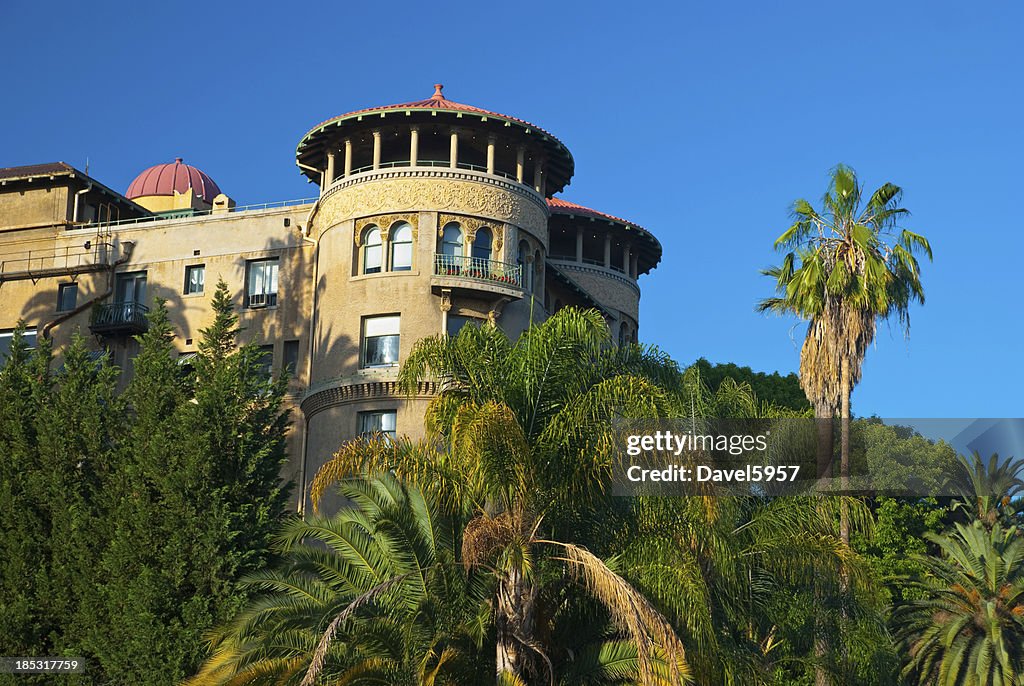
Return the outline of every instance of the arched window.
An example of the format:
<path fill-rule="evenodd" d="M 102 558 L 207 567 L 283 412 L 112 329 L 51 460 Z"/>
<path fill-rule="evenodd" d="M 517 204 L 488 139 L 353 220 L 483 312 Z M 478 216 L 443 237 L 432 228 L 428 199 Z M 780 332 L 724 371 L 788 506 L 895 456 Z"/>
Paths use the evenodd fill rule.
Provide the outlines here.
<path fill-rule="evenodd" d="M 622 346 L 626 344 L 629 340 L 628 328 L 627 323 L 623 321 L 620 325 L 619 334 L 619 345 Z"/>
<path fill-rule="evenodd" d="M 463 266 L 463 237 L 462 230 L 459 224 L 455 222 L 450 222 L 444 226 L 442 233 L 441 253 L 438 266 L 442 274 L 446 273 L 450 275 L 460 273 Z"/>
<path fill-rule="evenodd" d="M 527 290 L 532 290 L 532 271 L 528 262 L 528 256 L 530 252 L 529 243 L 525 240 L 521 240 L 518 245 L 517 264 L 520 268 L 521 286 Z"/>
<path fill-rule="evenodd" d="M 396 271 L 402 271 L 411 270 L 413 255 L 413 234 L 411 225 L 405 222 L 401 222 L 392 227 L 390 234 L 391 270 Z"/>
<path fill-rule="evenodd" d="M 492 234 L 490 229 L 486 227 L 480 227 L 476 233 L 472 247 L 472 257 L 483 260 L 491 260 L 492 256 Z"/>
<path fill-rule="evenodd" d="M 382 238 L 380 228 L 372 225 L 363 232 L 363 274 L 371 274 L 381 272 L 382 262 Z"/>

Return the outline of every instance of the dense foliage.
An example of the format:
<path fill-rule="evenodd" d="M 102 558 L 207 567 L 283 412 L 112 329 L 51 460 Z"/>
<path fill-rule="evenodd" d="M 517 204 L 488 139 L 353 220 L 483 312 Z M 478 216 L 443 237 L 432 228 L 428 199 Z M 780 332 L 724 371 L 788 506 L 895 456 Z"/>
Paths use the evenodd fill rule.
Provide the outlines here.
<path fill-rule="evenodd" d="M 0 375 L 0 624 L 0 655 L 85 657 L 89 672 L 69 680 L 87 684 L 172 684 L 194 671 L 203 654 L 203 633 L 234 615 L 247 597 L 237 580 L 267 563 L 270 537 L 279 525 L 289 492 L 278 477 L 285 455 L 286 417 L 281 413 L 282 383 L 261 376 L 255 348 L 236 346 L 237 322 L 223 283 L 214 296 L 215 321 L 205 329 L 193 372 L 178 364 L 165 307 L 159 301 L 152 311 L 127 388 L 119 391 L 119 374 L 106 356 L 88 352 L 84 338 L 76 336 L 57 364 L 45 339 L 32 351 L 17 336 Z M 22 676 L 18 683 L 47 683 L 52 677 Z"/>

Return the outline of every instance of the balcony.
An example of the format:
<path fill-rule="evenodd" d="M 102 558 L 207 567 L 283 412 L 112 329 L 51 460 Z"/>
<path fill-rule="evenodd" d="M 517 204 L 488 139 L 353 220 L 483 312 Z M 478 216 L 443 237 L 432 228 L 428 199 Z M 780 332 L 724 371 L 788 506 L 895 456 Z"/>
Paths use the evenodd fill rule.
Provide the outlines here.
<path fill-rule="evenodd" d="M 100 304 L 94 308 L 90 324 L 90 330 L 94 335 L 123 336 L 145 333 L 148 329 L 148 307 L 138 302 L 120 302 L 122 303 Z"/>
<path fill-rule="evenodd" d="M 433 286 L 456 290 L 475 291 L 484 291 L 516 298 L 520 298 L 523 294 L 521 265 L 515 265 L 488 259 L 466 256 L 442 254 L 435 254 L 432 282 Z"/>

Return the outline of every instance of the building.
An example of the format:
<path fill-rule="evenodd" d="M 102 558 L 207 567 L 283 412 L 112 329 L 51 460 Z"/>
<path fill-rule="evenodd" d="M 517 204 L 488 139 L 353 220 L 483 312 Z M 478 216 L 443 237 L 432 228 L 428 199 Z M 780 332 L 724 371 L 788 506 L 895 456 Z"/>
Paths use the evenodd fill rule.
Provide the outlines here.
<path fill-rule="evenodd" d="M 91 333 L 96 349 L 105 348 L 128 375 L 137 346 L 132 337 L 145 330 L 147 306 L 157 296 L 167 300 L 183 361 L 195 352 L 199 329 L 208 324 L 213 286 L 222 277 L 234 292 L 246 338 L 264 346 L 269 367 L 293 370 L 289 399 L 295 408 L 289 476 L 304 486 L 342 441 L 369 431 L 421 434 L 423 405 L 435 389 L 427 382 L 412 400 L 396 394 L 396 371 L 416 339 L 456 330 L 469 322 L 492 322 L 513 336 L 561 307 L 575 305 L 599 308 L 618 340 L 634 340 L 638 330 L 639 278 L 658 264 L 662 248 L 654 236 L 634 223 L 554 197 L 568 185 L 574 173 L 574 158 L 559 138 L 525 121 L 446 99 L 439 84 L 429 99 L 347 113 L 314 126 L 299 142 L 295 158 L 300 171 L 319 187 L 319 196 L 307 201 L 238 207 L 207 174 L 179 159 L 143 170 L 123 195 L 64 163 L 0 169 L 0 354 L 21 317 L 34 335 L 51 337 L 59 349 L 75 330 Z"/>

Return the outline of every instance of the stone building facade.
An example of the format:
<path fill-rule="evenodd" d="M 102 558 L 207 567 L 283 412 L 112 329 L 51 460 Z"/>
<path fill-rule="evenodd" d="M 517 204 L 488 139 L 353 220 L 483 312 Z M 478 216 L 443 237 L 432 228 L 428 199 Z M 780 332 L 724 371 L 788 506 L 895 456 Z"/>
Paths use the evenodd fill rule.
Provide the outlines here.
<path fill-rule="evenodd" d="M 292 407 L 291 461 L 286 475 L 299 484 L 296 506 L 302 509 L 308 481 L 344 440 L 373 430 L 420 436 L 424 404 L 435 389 L 427 382 L 413 399 L 397 394 L 396 372 L 418 338 L 455 332 L 467 323 L 495 324 L 514 337 L 534 322 L 567 305 L 599 308 L 617 340 L 635 340 L 639 324 L 639 278 L 660 262 L 661 246 L 651 234 L 634 223 L 557 198 L 574 173 L 574 159 L 558 138 L 522 120 L 446 99 L 439 84 L 430 99 L 352 112 L 321 123 L 304 136 L 295 152 L 298 168 L 320 187 L 318 198 L 238 208 L 206 173 L 179 160 L 145 169 L 123 195 L 62 162 L 0 169 L 0 355 L 20 318 L 34 335 L 52 338 L 58 349 L 79 329 L 129 375 L 137 345 L 132 337 L 145 330 L 147 307 L 155 296 L 166 299 L 183 363 L 195 352 L 200 329 L 210 323 L 210 297 L 219 278 L 232 289 L 246 340 L 264 346 L 268 369 L 291 373 L 288 401 Z"/>

